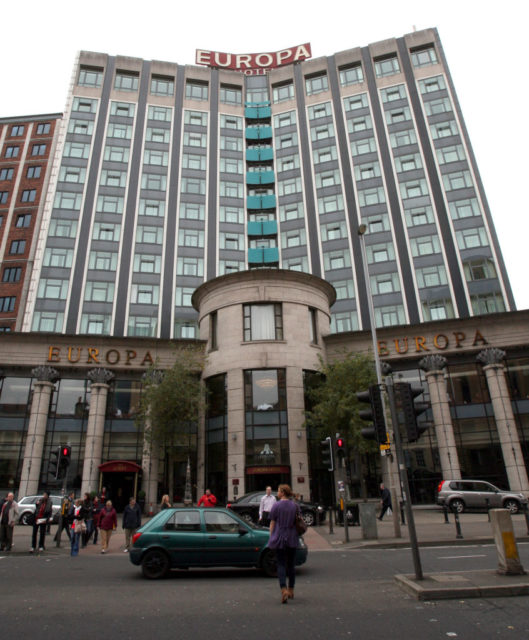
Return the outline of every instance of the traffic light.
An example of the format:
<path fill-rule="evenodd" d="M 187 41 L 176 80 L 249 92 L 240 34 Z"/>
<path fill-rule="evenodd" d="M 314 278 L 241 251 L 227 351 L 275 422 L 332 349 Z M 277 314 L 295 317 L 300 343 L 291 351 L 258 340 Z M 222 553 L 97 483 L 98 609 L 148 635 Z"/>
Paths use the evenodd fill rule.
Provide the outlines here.
<path fill-rule="evenodd" d="M 58 479 L 60 466 L 61 447 L 58 447 L 50 452 L 50 458 L 48 464 L 48 474 L 52 476 L 54 479 Z"/>
<path fill-rule="evenodd" d="M 332 445 L 332 441 L 331 437 L 327 437 L 320 442 L 320 446 L 321 458 L 323 465 L 330 471 L 334 471 L 334 465 Z"/>
<path fill-rule="evenodd" d="M 381 394 L 381 390 L 378 384 L 374 384 L 366 391 L 357 392 L 356 396 L 359 402 L 370 404 L 370 409 L 366 409 L 359 411 L 359 417 L 363 420 L 372 422 L 372 425 L 361 430 L 361 434 L 364 438 L 374 440 L 381 445 L 387 443 L 387 431 L 384 418 L 383 403 L 383 399 Z"/>
<path fill-rule="evenodd" d="M 71 447 L 68 445 L 64 445 L 60 447 L 59 468 L 58 478 L 63 478 L 67 474 L 67 470 L 70 464 L 71 460 Z"/>
<path fill-rule="evenodd" d="M 416 442 L 422 434 L 428 429 L 429 424 L 417 424 L 417 417 L 422 414 L 427 410 L 429 405 L 423 402 L 415 403 L 415 398 L 423 394 L 423 388 L 419 387 L 413 387 L 408 383 L 397 383 L 394 385 L 398 396 L 397 400 L 403 419 L 407 434 L 408 442 Z"/>
<path fill-rule="evenodd" d="M 346 453 L 345 440 L 338 434 L 337 433 L 336 440 L 336 453 L 338 457 L 344 458 L 346 457 Z"/>

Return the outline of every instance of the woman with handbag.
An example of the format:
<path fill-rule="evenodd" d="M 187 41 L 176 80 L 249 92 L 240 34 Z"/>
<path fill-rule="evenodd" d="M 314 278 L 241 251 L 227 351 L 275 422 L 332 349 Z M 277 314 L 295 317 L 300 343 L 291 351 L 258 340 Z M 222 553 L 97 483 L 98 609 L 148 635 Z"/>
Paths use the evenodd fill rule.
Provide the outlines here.
<path fill-rule="evenodd" d="M 79 544 L 83 534 L 86 530 L 86 525 L 84 519 L 84 515 L 85 515 L 81 499 L 77 499 L 71 507 L 70 510 L 69 516 L 72 522 L 71 527 L 71 535 L 70 539 L 71 545 L 71 556 L 77 556 L 79 552 Z"/>
<path fill-rule="evenodd" d="M 275 550 L 277 561 L 277 570 L 281 593 L 281 602 L 287 605 L 288 599 L 294 599 L 295 571 L 295 558 L 299 535 L 296 526 L 297 517 L 299 509 L 296 503 L 291 499 L 292 495 L 291 487 L 285 483 L 278 487 L 278 500 L 272 507 L 270 514 L 270 536 L 268 547 Z M 288 589 L 287 586 L 287 575 L 288 577 Z"/>

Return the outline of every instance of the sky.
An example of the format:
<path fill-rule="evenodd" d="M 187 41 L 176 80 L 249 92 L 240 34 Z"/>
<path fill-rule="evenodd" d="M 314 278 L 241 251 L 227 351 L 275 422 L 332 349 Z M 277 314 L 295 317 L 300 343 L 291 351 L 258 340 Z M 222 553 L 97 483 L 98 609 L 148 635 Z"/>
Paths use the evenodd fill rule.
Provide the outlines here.
<path fill-rule="evenodd" d="M 201 0 L 187 3 L 167 0 L 93 0 L 89 3 L 60 0 L 25 0 L 22 11 L 16 2 L 3 3 L 0 39 L 0 72 L 2 92 L 0 96 L 0 117 L 63 112 L 77 52 L 83 50 L 194 65 L 196 49 L 245 53 L 275 51 L 306 42 L 311 42 L 313 57 L 319 57 L 430 27 L 438 29 L 476 157 L 518 309 L 529 308 L 529 218 L 529 207 L 524 188 L 529 177 L 527 107 L 529 92 L 524 60 L 527 56 L 526 1 L 520 0 L 445 0 L 441 2 L 408 0 L 367 2 L 355 0 L 307 0 L 303 3 L 284 0 L 268 0 L 254 4 L 241 0 Z"/>

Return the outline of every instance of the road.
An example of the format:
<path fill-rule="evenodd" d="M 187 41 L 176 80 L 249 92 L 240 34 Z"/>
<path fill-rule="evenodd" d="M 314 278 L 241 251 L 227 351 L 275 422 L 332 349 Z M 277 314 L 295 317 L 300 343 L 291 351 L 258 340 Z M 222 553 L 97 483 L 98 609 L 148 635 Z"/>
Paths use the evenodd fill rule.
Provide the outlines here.
<path fill-rule="evenodd" d="M 17 555 L 0 557 L 0 581 L 2 596 L 2 637 L 49 639 L 75 635 L 77 639 L 122 640 L 139 638 L 191 640 L 285 639 L 352 638 L 373 640 L 392 638 L 418 638 L 425 640 L 444 638 L 529 638 L 528 598 L 523 597 L 420 603 L 400 590 L 393 580 L 394 573 L 412 573 L 411 555 L 408 549 L 335 550 L 311 552 L 308 563 L 299 572 L 295 600 L 285 606 L 279 603 L 279 590 L 276 580 L 265 578 L 253 570 L 194 570 L 173 572 L 168 579 L 152 583 L 143 579 L 138 568 L 131 565 L 125 554 L 70 557 L 52 550 L 41 556 Z M 496 566 L 495 548 L 490 546 L 452 546 L 423 549 L 421 553 L 425 572 L 442 570 L 492 568 Z M 529 545 L 520 544 L 519 549 L 523 565 L 529 568 Z"/>

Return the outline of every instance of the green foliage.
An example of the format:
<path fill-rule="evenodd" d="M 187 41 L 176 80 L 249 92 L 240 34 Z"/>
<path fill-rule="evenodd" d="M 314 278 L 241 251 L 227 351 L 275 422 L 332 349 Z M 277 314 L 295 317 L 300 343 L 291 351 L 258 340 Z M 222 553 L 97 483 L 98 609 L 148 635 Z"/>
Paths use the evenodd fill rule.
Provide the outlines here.
<path fill-rule="evenodd" d="M 201 349 L 193 347 L 175 349 L 175 361 L 171 368 L 161 371 L 153 366 L 146 372 L 141 397 L 139 410 L 135 424 L 146 431 L 146 440 L 158 443 L 168 449 L 187 442 L 190 425 L 198 422 L 203 403 L 203 391 L 200 379 L 200 374 L 204 366 L 205 359 Z"/>
<path fill-rule="evenodd" d="M 348 353 L 343 353 L 343 358 L 328 365 L 320 358 L 320 384 L 311 385 L 307 391 L 311 405 L 311 410 L 306 412 L 306 423 L 309 428 L 315 429 L 321 438 L 339 433 L 345 438 L 349 452 L 356 451 L 360 453 L 375 451 L 377 447 L 373 443 L 366 440 L 361 436 L 360 430 L 367 425 L 358 416 L 358 411 L 366 406 L 360 406 L 356 398 L 355 392 L 365 390 L 376 381 L 374 362 L 368 355 Z"/>

